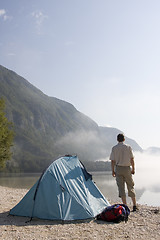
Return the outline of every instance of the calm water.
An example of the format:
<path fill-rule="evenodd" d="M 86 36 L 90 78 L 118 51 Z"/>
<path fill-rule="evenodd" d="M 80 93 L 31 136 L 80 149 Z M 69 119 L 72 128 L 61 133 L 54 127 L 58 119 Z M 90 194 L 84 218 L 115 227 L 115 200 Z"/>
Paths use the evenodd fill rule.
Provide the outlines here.
<path fill-rule="evenodd" d="M 152 182 L 151 180 L 151 174 L 147 176 L 146 172 L 140 171 L 134 178 L 136 185 L 136 191 L 137 199 L 138 203 L 143 204 L 145 204 L 155 206 L 160 206 L 160 187 L 159 174 L 157 175 L 158 177 L 158 181 L 154 182 L 152 178 Z M 93 174 L 92 172 L 93 178 L 93 180 L 106 198 L 109 200 L 111 200 L 119 202 L 117 187 L 116 185 L 115 178 L 112 177 L 110 172 L 94 172 Z M 26 188 L 30 189 L 39 178 L 40 174 L 7 174 L 9 175 L 0 174 L 0 185 L 15 188 Z M 128 199 L 128 202 L 130 202 L 130 199 Z"/>

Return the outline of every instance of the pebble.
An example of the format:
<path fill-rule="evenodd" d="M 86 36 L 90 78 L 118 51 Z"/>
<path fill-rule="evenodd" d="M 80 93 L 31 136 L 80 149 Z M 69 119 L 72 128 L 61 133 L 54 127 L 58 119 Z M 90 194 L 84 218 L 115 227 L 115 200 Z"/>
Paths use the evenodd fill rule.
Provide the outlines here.
<path fill-rule="evenodd" d="M 66 224 L 62 224 L 59 222 L 35 219 L 33 219 L 30 223 L 26 223 L 26 218 L 24 217 L 8 216 L 9 210 L 17 204 L 22 198 L 28 190 L 24 189 L 14 189 L 0 186 L 0 224 L 1 228 L 0 235 L 0 240 L 23 240 L 21 239 L 30 240 L 40 240 L 44 239 L 51 240 L 88 240 L 92 239 L 101 240 L 122 240 L 127 239 L 131 240 L 140 239 L 150 240 L 148 239 L 160 240 L 160 212 L 158 207 L 154 207 L 145 205 L 138 205 L 139 209 L 136 213 L 131 212 L 127 223 L 123 222 L 117 224 L 105 223 L 107 222 L 93 220 L 89 221 L 81 221 L 69 222 Z"/>

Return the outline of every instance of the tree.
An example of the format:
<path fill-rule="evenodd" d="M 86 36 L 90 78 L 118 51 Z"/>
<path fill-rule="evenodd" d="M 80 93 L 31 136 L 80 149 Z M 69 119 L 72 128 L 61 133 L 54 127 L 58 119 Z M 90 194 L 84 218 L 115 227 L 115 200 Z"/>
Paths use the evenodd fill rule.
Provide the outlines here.
<path fill-rule="evenodd" d="M 10 160 L 11 156 L 12 156 L 11 147 L 13 144 L 13 138 L 14 134 L 13 130 L 13 126 L 11 122 L 9 122 L 5 115 L 5 103 L 4 99 L 1 98 L 0 101 L 0 169 L 5 167 L 7 159 L 8 160 Z"/>

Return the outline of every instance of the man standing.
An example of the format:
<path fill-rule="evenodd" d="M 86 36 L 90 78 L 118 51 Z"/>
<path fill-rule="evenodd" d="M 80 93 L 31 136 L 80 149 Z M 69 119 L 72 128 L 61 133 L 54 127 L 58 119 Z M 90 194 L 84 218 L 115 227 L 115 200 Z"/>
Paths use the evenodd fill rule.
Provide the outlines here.
<path fill-rule="evenodd" d="M 135 168 L 134 159 L 133 153 L 131 147 L 128 145 L 124 144 L 125 138 L 123 134 L 118 134 L 117 138 L 118 144 L 112 148 L 112 151 L 110 156 L 112 171 L 112 176 L 117 178 L 116 179 L 116 180 L 119 192 L 119 196 L 122 200 L 123 204 L 127 204 L 126 199 L 125 187 L 125 183 L 127 184 L 128 194 L 129 197 L 131 197 L 133 204 L 133 211 L 135 211 L 137 210 L 136 203 L 136 199 L 134 187 L 134 182 L 132 176 L 135 172 Z M 131 169 L 130 167 L 131 165 Z"/>

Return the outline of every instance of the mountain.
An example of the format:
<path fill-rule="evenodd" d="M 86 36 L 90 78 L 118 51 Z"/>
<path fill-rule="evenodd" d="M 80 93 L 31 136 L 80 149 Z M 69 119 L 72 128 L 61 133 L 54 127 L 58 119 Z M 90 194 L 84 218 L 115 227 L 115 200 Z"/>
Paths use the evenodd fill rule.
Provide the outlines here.
<path fill-rule="evenodd" d="M 117 144 L 117 135 L 120 133 L 122 133 L 122 131 L 118 129 L 114 128 L 106 127 L 99 127 L 101 134 L 101 135 L 106 141 L 110 141 L 109 142 L 112 146 Z M 143 151 L 141 147 L 136 143 L 136 141 L 125 136 L 125 143 L 130 145 L 134 151 L 138 151 L 142 152 Z"/>
<path fill-rule="evenodd" d="M 6 115 L 10 121 L 14 123 L 15 136 L 13 149 L 13 159 L 7 163 L 7 169 L 10 171 L 26 171 L 24 172 L 42 171 L 52 160 L 60 155 L 69 154 L 78 154 L 79 158 L 84 162 L 89 161 L 94 161 L 108 156 L 115 138 L 115 134 L 119 133 L 119 130 L 110 128 L 104 128 L 100 127 L 91 119 L 82 113 L 79 112 L 72 104 L 53 97 L 49 97 L 35 87 L 22 77 L 18 75 L 14 72 L 0 65 L 0 97 L 4 97 L 6 104 Z M 142 151 L 138 144 L 133 140 L 127 138 L 134 150 Z"/>

